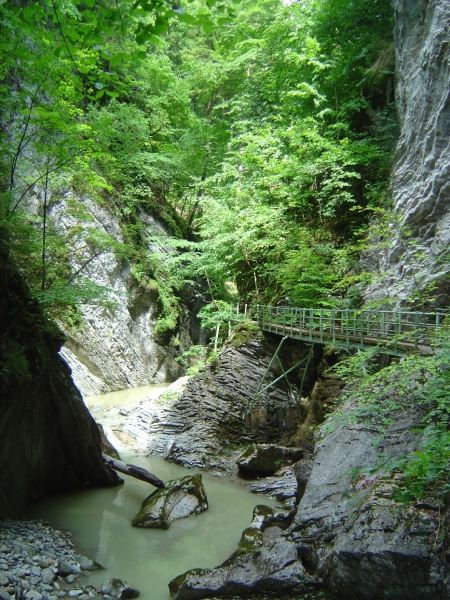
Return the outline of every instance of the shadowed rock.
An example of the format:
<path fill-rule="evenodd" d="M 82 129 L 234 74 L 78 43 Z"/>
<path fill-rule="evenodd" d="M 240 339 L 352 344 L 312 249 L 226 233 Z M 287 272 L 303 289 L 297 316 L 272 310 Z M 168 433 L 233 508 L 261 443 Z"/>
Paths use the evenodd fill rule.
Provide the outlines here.
<path fill-rule="evenodd" d="M 236 462 L 240 470 L 262 475 L 271 475 L 281 468 L 291 464 L 299 460 L 303 457 L 303 450 L 298 448 L 290 448 L 274 445 L 259 444 L 250 446 L 237 460 Z"/>

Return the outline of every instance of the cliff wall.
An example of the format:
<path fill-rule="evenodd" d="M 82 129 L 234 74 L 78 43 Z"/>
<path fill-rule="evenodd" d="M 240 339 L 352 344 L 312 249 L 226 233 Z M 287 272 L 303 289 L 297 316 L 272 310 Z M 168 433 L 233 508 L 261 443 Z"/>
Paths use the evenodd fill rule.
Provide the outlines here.
<path fill-rule="evenodd" d="M 89 198 L 78 200 L 85 214 L 82 221 L 70 208 L 71 198 L 67 196 L 53 203 L 49 211 L 49 218 L 61 234 L 79 227 L 85 230 L 77 242 L 78 247 L 73 248 L 72 266 L 76 271 L 84 265 L 81 274 L 97 285 L 112 290 L 113 307 L 90 304 L 81 307 L 83 322 L 81 326 L 71 329 L 62 323 L 67 339 L 60 353 L 71 367 L 74 381 L 84 396 L 166 381 L 172 381 L 183 374 L 183 367 L 174 359 L 192 344 L 198 343 L 199 329 L 195 315 L 195 301 L 190 304 L 191 311 L 183 304 L 176 334 L 176 345 L 160 340 L 155 333 L 158 295 L 157 290 L 147 290 L 137 285 L 132 276 L 130 263 L 120 258 L 111 250 L 102 253 L 88 262 L 95 253 L 84 241 L 92 230 L 111 237 L 116 242 L 123 242 L 119 222 L 107 209 Z M 149 214 L 142 213 L 140 217 L 144 233 L 149 238 L 153 235 L 168 236 L 168 232 L 161 223 Z"/>
<path fill-rule="evenodd" d="M 396 77 L 396 97 L 401 129 L 392 175 L 390 194 L 393 201 L 394 217 L 383 235 L 373 238 L 373 247 L 363 258 L 363 266 L 376 274 L 376 281 L 365 291 L 364 300 L 370 301 L 388 298 L 396 305 L 406 301 L 426 307 L 430 297 L 435 298 L 434 306 L 443 307 L 448 304 L 450 290 L 448 285 L 450 229 L 450 33 L 450 4 L 444 0 L 392 0 L 395 16 Z"/>
<path fill-rule="evenodd" d="M 0 421 L 0 518 L 21 517 L 26 506 L 43 495 L 86 485 L 116 485 L 121 481 L 103 462 L 101 455 L 101 442 L 98 428 L 86 408 L 79 392 L 73 384 L 67 364 L 57 355 L 63 339 L 60 334 L 44 317 L 18 274 L 9 262 L 4 243 L 0 238 L 0 280 L 3 284 L 0 299 L 0 402 L 2 417 Z"/>

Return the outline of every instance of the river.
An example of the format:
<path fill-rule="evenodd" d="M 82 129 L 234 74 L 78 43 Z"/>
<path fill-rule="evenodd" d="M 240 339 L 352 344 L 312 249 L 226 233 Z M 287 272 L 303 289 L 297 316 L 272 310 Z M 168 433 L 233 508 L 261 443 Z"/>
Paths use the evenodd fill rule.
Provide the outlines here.
<path fill-rule="evenodd" d="M 262 503 L 275 507 L 274 501 L 266 497 L 252 494 L 246 489 L 203 472 L 203 479 L 209 502 L 209 509 L 200 515 L 173 522 L 169 530 L 133 528 L 130 523 L 139 509 L 144 498 L 155 490 L 152 486 L 124 475 L 125 484 L 116 488 L 85 490 L 44 499 L 33 507 L 28 516 L 47 520 L 56 528 L 73 531 L 75 541 L 81 551 L 104 566 L 105 570 L 94 572 L 79 582 L 83 584 L 91 583 L 97 587 L 112 577 L 124 579 L 141 591 L 142 600 L 170 600 L 167 584 L 171 579 L 189 569 L 197 567 L 214 567 L 224 561 L 236 548 L 242 532 L 250 523 L 254 506 Z M 122 460 L 142 466 L 164 480 L 178 478 L 201 470 L 188 470 L 155 457 L 145 457 L 123 447 L 112 429 L 120 421 L 119 410 L 121 405 L 129 405 L 150 394 L 159 394 L 166 386 L 149 386 L 86 399 L 86 402 L 100 422 L 104 423 L 108 436 L 120 452 Z"/>

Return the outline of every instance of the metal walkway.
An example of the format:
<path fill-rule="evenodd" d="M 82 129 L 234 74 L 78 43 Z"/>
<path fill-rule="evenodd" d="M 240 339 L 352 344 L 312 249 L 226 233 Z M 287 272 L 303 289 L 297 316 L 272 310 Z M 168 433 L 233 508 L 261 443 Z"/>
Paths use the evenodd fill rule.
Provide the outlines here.
<path fill-rule="evenodd" d="M 425 353 L 433 352 L 443 332 L 449 331 L 450 321 L 446 322 L 446 313 L 431 313 L 404 311 L 337 309 L 317 309 L 290 307 L 275 307 L 260 305 L 250 305 L 245 311 L 248 316 L 257 323 L 262 330 L 278 334 L 283 336 L 308 342 L 323 344 L 331 344 L 347 348 L 360 348 L 365 349 L 376 346 L 382 347 L 384 353 L 398 355 L 410 351 Z"/>

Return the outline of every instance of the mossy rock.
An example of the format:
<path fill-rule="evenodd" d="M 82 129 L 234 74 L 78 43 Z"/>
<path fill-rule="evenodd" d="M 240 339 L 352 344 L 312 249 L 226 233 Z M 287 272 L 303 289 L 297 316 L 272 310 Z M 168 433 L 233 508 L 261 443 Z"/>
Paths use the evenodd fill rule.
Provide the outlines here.
<path fill-rule="evenodd" d="M 209 508 L 206 493 L 202 481 L 202 476 L 198 474 L 193 476 L 187 476 L 180 479 L 168 481 L 164 489 L 157 490 L 144 500 L 141 509 L 132 522 L 132 526 L 150 528 L 159 528 L 168 529 L 172 521 L 201 513 Z"/>

